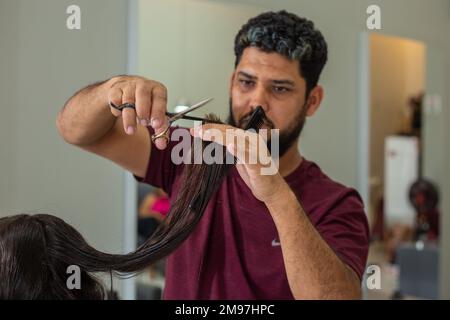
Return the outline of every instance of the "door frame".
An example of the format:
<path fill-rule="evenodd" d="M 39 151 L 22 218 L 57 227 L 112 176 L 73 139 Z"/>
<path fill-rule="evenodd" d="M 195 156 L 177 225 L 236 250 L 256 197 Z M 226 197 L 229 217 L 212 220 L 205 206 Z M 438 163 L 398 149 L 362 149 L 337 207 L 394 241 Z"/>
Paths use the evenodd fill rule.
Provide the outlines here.
<path fill-rule="evenodd" d="M 123 251 L 126 253 L 130 252 L 136 249 L 137 237 L 137 183 L 132 174 L 124 170 L 123 176 L 124 188 L 124 204 L 123 227 Z M 127 58 L 127 74 L 136 74 L 138 63 L 137 59 L 138 47 L 138 31 L 139 5 L 138 0 L 128 0 L 127 11 L 127 50 L 126 54 Z M 136 277 L 132 277 L 122 280 L 122 297 L 126 300 L 136 300 Z"/>

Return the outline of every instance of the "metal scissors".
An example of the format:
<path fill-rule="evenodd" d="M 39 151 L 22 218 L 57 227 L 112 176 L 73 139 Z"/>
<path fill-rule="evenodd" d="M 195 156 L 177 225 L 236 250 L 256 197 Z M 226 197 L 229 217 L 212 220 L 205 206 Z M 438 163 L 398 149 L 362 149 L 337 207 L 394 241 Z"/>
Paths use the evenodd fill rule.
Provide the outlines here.
<path fill-rule="evenodd" d="M 208 98 L 193 105 L 187 109 L 178 113 L 174 113 L 166 112 L 165 114 L 169 117 L 168 122 L 168 126 L 161 132 L 157 134 L 153 134 L 151 138 L 152 142 L 155 142 L 157 139 L 162 138 L 169 140 L 168 134 L 171 124 L 176 121 L 181 119 L 194 120 L 200 121 L 208 123 L 216 123 L 216 121 L 206 119 L 197 117 L 189 116 L 187 114 L 205 105 L 214 99 L 212 98 Z M 134 103 L 127 103 L 120 106 L 117 106 L 111 103 L 111 107 L 112 107 L 122 112 L 125 108 L 137 109 L 136 108 Z"/>

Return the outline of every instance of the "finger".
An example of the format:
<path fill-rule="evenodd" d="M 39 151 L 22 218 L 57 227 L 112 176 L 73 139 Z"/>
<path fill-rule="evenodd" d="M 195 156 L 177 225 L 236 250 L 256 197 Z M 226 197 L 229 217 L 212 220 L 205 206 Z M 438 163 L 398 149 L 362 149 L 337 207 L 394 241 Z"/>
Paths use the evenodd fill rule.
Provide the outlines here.
<path fill-rule="evenodd" d="M 237 128 L 224 124 L 223 124 L 208 123 L 201 126 L 200 127 L 205 131 L 211 129 L 218 129 L 224 132 L 225 133 L 227 129 L 233 130 L 237 129 Z"/>
<path fill-rule="evenodd" d="M 122 103 L 122 97 L 123 93 L 121 89 L 122 88 L 117 87 L 111 88 L 108 93 L 108 101 L 116 106 L 120 106 Z M 111 106 L 111 111 L 114 116 L 118 117 L 121 115 L 121 111 L 118 110 L 112 107 Z"/>
<path fill-rule="evenodd" d="M 158 149 L 162 150 L 166 148 L 170 140 L 171 133 L 168 122 L 167 125 L 162 126 L 161 128 L 157 129 L 152 137 L 152 140 L 155 145 Z M 153 136 L 159 135 L 160 134 L 164 132 L 165 131 L 167 132 L 163 135 L 153 140 Z M 168 128 L 168 130 L 165 129 Z"/>
<path fill-rule="evenodd" d="M 248 156 L 248 148 L 246 142 L 242 143 L 242 141 L 238 141 L 237 143 L 231 143 L 227 144 L 227 150 L 234 155 L 237 160 L 237 164 L 242 164 L 246 165 L 249 163 L 247 162 Z"/>
<path fill-rule="evenodd" d="M 235 142 L 231 142 L 231 143 L 226 144 L 226 148 L 227 152 L 228 152 L 236 158 L 236 165 L 246 166 L 245 158 L 246 160 L 245 151 L 245 150 L 240 149 L 236 143 Z"/>
<path fill-rule="evenodd" d="M 130 108 L 127 108 L 123 109 L 122 114 L 123 124 L 125 132 L 129 135 L 133 135 L 136 131 L 136 113 L 134 109 Z"/>
<path fill-rule="evenodd" d="M 264 152 L 267 148 L 262 137 L 257 134 L 258 133 L 245 131 L 246 130 L 236 129 L 235 132 L 235 140 L 232 144 L 228 144 L 227 148 L 234 152 L 235 157 L 238 159 L 239 163 L 245 164 L 249 169 L 256 169 L 260 166 L 259 159 L 260 159 L 259 154 Z"/>
<path fill-rule="evenodd" d="M 229 143 L 233 143 L 238 137 L 238 141 L 244 141 L 248 144 L 254 144 L 258 141 L 258 137 L 259 137 L 257 133 L 245 131 L 228 125 L 222 124 L 207 124 L 200 126 L 189 129 L 192 135 L 206 141 L 213 141 L 225 146 Z"/>
<path fill-rule="evenodd" d="M 123 124 L 125 132 L 130 135 L 134 134 L 136 131 L 136 112 L 134 109 L 130 108 L 126 108 L 122 110 Z M 122 104 L 131 103 L 135 103 L 135 87 L 132 85 L 128 85 L 122 88 L 123 95 L 122 93 Z"/>
<path fill-rule="evenodd" d="M 227 139 L 222 139 L 223 142 L 217 141 L 220 135 L 225 138 L 228 135 L 235 135 L 234 128 L 230 126 L 222 124 L 204 124 L 206 125 L 195 126 L 192 128 L 190 130 L 191 135 L 206 141 L 214 141 L 219 143 L 225 145 Z M 232 138 L 232 136 L 229 137 Z"/>
<path fill-rule="evenodd" d="M 238 163 L 245 163 L 245 149 L 240 148 L 239 145 L 243 143 L 236 139 L 239 135 L 236 130 L 228 128 L 224 125 L 205 125 L 197 129 L 194 128 L 194 136 L 198 137 L 205 141 L 209 141 L 217 143 L 226 147 L 227 151 L 231 154 L 236 158 Z M 245 142 L 243 147 L 245 148 Z M 243 139 L 245 140 L 245 136 Z"/>
<path fill-rule="evenodd" d="M 247 165 L 256 165 L 258 162 L 258 152 L 261 151 L 259 147 L 259 140 L 263 138 L 255 132 L 250 132 L 227 125 L 221 124 L 205 124 L 205 125 L 194 127 L 189 130 L 192 136 L 200 138 L 205 141 L 211 141 L 227 147 L 228 152 L 237 158 L 239 163 L 244 163 Z"/>
<path fill-rule="evenodd" d="M 165 138 L 158 138 L 160 139 L 156 139 L 154 143 L 156 147 L 160 150 L 164 150 L 167 146 L 168 142 Z"/>
<path fill-rule="evenodd" d="M 164 126 L 166 118 L 165 114 L 167 110 L 167 90 L 163 85 L 159 84 L 153 88 L 151 96 L 152 96 L 151 111 L 151 123 L 152 127 L 156 130 Z"/>
<path fill-rule="evenodd" d="M 136 104 L 136 113 L 141 125 L 146 126 L 150 125 L 150 121 L 151 99 L 151 89 L 143 83 L 137 85 L 136 90 L 135 96 Z"/>
<path fill-rule="evenodd" d="M 226 150 L 236 158 L 237 158 L 237 151 L 236 147 L 234 143 L 228 143 L 226 146 Z"/>
<path fill-rule="evenodd" d="M 132 84 L 128 84 L 122 88 L 122 104 L 128 104 L 126 103 L 135 104 L 135 86 Z"/>

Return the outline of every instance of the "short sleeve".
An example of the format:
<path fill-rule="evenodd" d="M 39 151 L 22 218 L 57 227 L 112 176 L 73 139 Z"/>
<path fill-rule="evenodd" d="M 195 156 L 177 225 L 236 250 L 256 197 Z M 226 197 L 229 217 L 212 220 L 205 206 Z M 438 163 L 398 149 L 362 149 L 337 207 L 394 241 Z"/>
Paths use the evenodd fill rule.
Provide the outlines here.
<path fill-rule="evenodd" d="M 172 159 L 172 152 L 174 148 L 181 141 L 176 141 L 171 138 L 169 143 L 166 149 L 160 150 L 153 145 L 151 151 L 146 173 L 144 178 L 134 176 L 137 181 L 151 185 L 162 189 L 170 196 L 172 192 L 172 188 L 176 180 L 181 174 L 184 165 L 182 163 L 176 164 Z M 170 127 L 170 137 L 173 137 L 174 130 L 185 130 L 183 137 L 190 137 L 189 130 L 185 128 L 177 127 Z M 150 136 L 154 133 L 154 129 L 148 126 L 148 132 Z M 189 141 L 188 145 L 190 145 Z"/>
<path fill-rule="evenodd" d="M 316 226 L 317 230 L 342 261 L 354 270 L 361 280 L 362 280 L 367 261 L 369 242 L 369 229 L 363 203 L 358 193 L 352 189 L 346 189 L 337 199 Z"/>

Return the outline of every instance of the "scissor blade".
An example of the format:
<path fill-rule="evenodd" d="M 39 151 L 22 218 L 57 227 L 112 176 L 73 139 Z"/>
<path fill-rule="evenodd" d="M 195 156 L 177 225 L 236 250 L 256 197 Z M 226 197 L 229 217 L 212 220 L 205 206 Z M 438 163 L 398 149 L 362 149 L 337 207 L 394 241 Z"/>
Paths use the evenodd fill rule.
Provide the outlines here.
<path fill-rule="evenodd" d="M 193 105 L 187 109 L 179 113 L 178 113 L 169 120 L 173 122 L 181 118 L 186 114 L 191 112 L 201 107 L 210 102 L 214 98 L 209 98 Z"/>

